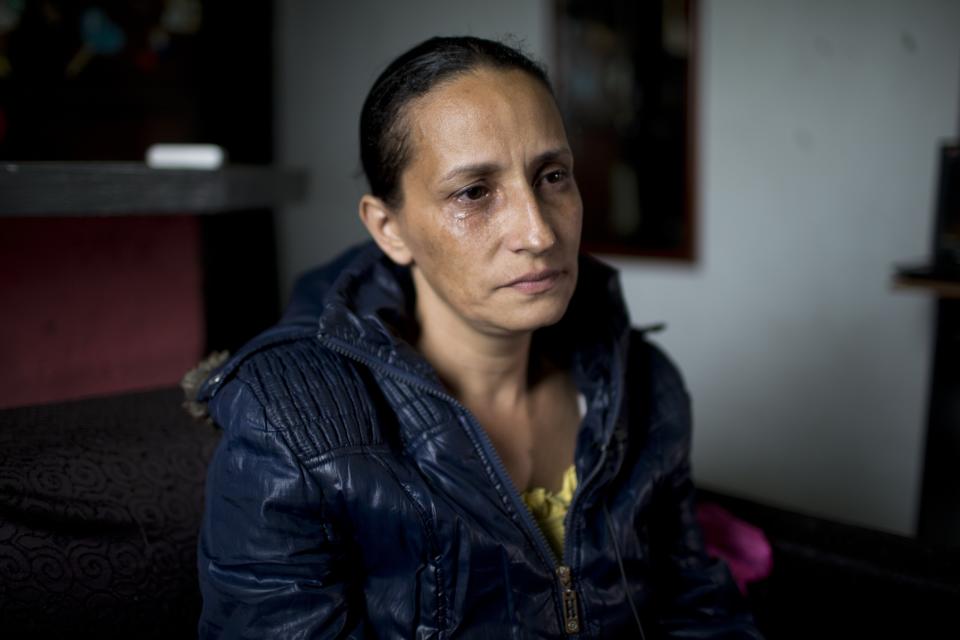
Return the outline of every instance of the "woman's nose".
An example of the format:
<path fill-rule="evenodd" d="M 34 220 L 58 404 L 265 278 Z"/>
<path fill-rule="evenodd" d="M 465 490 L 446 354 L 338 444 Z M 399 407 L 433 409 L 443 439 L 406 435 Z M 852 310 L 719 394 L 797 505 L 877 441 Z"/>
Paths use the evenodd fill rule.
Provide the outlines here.
<path fill-rule="evenodd" d="M 557 243 L 557 237 L 549 222 L 537 197 L 532 188 L 528 187 L 516 196 L 515 204 L 510 212 L 508 247 L 514 252 L 525 251 L 536 254 L 540 254 L 550 250 Z"/>

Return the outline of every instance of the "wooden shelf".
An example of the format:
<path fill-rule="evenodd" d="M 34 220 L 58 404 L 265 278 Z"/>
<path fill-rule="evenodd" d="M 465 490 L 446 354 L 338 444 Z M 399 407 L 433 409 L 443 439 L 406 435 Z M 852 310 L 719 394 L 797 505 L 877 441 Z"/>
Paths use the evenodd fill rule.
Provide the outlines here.
<path fill-rule="evenodd" d="M 913 277 L 901 275 L 896 275 L 893 279 L 893 285 L 895 289 L 903 289 L 922 290 L 936 295 L 942 298 L 960 298 L 960 280 L 938 280 L 927 278 Z"/>
<path fill-rule="evenodd" d="M 103 216 L 161 214 L 213 214 L 236 210 L 266 208 L 301 199 L 305 195 L 307 183 L 305 171 L 253 165 L 232 165 L 216 170 L 152 169 L 141 163 L 67 163 L 29 162 L 31 163 L 0 163 L 0 216 Z"/>

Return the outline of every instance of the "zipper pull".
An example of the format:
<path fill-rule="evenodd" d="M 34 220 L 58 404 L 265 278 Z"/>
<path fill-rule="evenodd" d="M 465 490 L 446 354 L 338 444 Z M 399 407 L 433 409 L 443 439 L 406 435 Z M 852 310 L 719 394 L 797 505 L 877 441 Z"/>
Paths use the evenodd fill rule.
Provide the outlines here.
<path fill-rule="evenodd" d="M 561 586 L 564 622 L 564 629 L 567 634 L 574 634 L 580 632 L 580 624 L 577 606 L 577 596 L 576 592 L 571 585 L 571 572 L 569 566 L 559 566 L 556 572 Z"/>

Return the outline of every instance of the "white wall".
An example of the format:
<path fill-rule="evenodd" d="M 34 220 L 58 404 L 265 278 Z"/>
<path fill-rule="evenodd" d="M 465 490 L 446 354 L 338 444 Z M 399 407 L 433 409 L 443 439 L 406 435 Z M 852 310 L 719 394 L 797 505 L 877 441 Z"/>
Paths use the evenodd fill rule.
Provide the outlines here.
<path fill-rule="evenodd" d="M 921 477 L 932 335 L 932 301 L 928 296 L 890 291 L 892 264 L 925 257 L 930 243 L 937 143 L 957 132 L 960 73 L 960 3 L 936 1 L 728 1 L 704 3 L 701 77 L 700 262 L 692 269 L 619 262 L 634 321 L 666 320 L 670 327 L 661 340 L 683 368 L 696 403 L 695 471 L 703 484 L 783 506 L 905 534 L 914 533 Z"/>
<path fill-rule="evenodd" d="M 913 534 L 919 488 L 930 361 L 932 301 L 923 295 L 890 291 L 892 263 L 925 257 L 929 245 L 937 143 L 957 132 L 960 85 L 960 3 L 950 0 L 899 1 L 703 0 L 699 174 L 701 258 L 694 268 L 618 259 L 634 322 L 666 321 L 669 329 L 658 337 L 684 371 L 695 401 L 694 471 L 701 484 L 781 506 L 906 534 Z M 277 3 L 278 83 L 277 158 L 283 163 L 311 170 L 311 200 L 284 212 L 278 223 L 284 288 L 302 271 L 364 235 L 354 212 L 363 187 L 356 143 L 357 119 L 364 94 L 381 68 L 397 53 L 432 34 L 466 33 L 484 36 L 519 35 L 534 55 L 550 59 L 549 2 L 316 2 L 287 0 Z"/>

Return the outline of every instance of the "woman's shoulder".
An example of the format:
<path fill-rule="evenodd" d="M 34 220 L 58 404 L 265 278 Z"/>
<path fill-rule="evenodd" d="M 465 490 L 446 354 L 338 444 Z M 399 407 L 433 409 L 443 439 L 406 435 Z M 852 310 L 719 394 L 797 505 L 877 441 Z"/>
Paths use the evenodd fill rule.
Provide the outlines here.
<path fill-rule="evenodd" d="M 242 429 L 284 432 L 288 438 L 309 440 L 312 453 L 317 454 L 342 447 L 363 445 L 380 440 L 375 431 L 375 408 L 366 379 L 352 361 L 324 346 L 313 333 L 303 335 L 290 335 L 238 355 L 208 379 L 205 391 L 209 414 L 215 423 L 227 431 Z"/>
<path fill-rule="evenodd" d="M 649 334 L 657 329 L 643 329 L 633 328 L 630 334 L 628 360 L 628 373 L 647 380 L 656 394 L 661 395 L 668 395 L 673 394 L 686 396 L 687 392 L 685 382 L 679 367 L 662 346 L 650 339 Z"/>
<path fill-rule="evenodd" d="M 682 373 L 674 361 L 660 345 L 649 338 L 650 331 L 634 329 L 631 333 L 627 369 L 627 392 L 633 415 L 643 415 L 646 430 L 659 439 L 676 444 L 687 445 L 691 436 L 690 397 Z"/>

